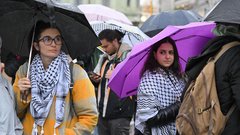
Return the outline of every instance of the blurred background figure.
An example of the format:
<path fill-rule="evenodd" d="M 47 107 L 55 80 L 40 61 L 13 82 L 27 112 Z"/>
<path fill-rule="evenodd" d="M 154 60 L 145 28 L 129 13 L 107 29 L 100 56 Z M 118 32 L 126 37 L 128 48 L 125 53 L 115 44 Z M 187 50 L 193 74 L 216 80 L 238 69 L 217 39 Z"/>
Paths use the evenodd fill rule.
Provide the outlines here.
<path fill-rule="evenodd" d="M 1 53 L 2 58 L 2 62 L 3 62 L 5 67 L 4 71 L 4 75 L 5 74 L 7 79 L 12 83 L 14 82 L 15 78 L 16 71 L 17 71 L 20 66 L 26 62 L 27 58 L 17 55 L 15 55 L 9 51 L 3 48 L 2 49 L 2 55 Z"/>
<path fill-rule="evenodd" d="M 4 77 L 2 74 L 4 71 L 4 65 L 5 64 L 1 63 L 1 56 L 0 58 L 0 72 L 1 70 L 0 77 L 0 104 L 1 102 L 0 109 L 0 134 L 3 135 L 22 135 L 23 133 L 23 128 L 21 123 L 16 114 L 16 111 L 15 98 L 12 86 Z M 1 54 L 1 49 L 2 43 L 1 36 L 0 38 L 0 56 Z"/>
<path fill-rule="evenodd" d="M 160 32 L 165 28 L 170 25 L 179 26 L 188 24 L 192 22 L 197 22 L 201 21 L 201 16 L 196 13 L 196 12 L 189 10 L 177 10 L 175 11 L 167 11 L 161 12 L 158 14 L 150 16 L 142 25 L 140 29 L 146 34 L 150 37 L 152 37 L 156 35 Z"/>

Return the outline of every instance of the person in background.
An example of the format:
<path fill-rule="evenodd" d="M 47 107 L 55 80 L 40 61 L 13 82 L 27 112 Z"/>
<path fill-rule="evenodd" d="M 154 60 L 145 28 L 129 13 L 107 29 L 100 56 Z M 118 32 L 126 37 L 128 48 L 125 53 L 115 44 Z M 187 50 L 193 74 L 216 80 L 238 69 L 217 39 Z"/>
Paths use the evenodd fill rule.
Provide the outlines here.
<path fill-rule="evenodd" d="M 219 58 L 215 64 L 215 77 L 217 92 L 220 104 L 221 110 L 224 115 L 227 115 L 231 107 L 235 104 L 236 106 L 234 110 L 227 121 L 224 129 L 221 135 L 236 135 L 240 134 L 240 94 L 240 71 L 239 73 L 240 67 L 240 45 L 232 47 L 228 50 Z M 199 74 L 210 57 L 212 57 L 218 53 L 221 50 L 222 46 L 232 42 L 240 42 L 240 24 L 217 22 L 214 31 L 216 37 L 209 41 L 205 48 L 199 56 L 191 59 L 188 63 L 186 67 L 186 73 L 189 78 L 190 82 L 195 79 Z M 232 12 L 228 12 L 230 17 Z"/>
<path fill-rule="evenodd" d="M 4 56 L 3 60 L 2 60 L 5 66 L 5 68 L 4 73 L 8 76 L 6 76 L 9 81 L 13 84 L 13 83 L 15 79 L 15 75 L 19 67 L 26 62 L 27 59 L 24 57 L 18 55 L 14 55 L 14 54 L 10 52 L 5 49 L 3 51 L 3 58 Z"/>
<path fill-rule="evenodd" d="M 1 63 L 1 56 L 0 58 L 0 104 L 1 102 L 0 109 L 0 134 L 3 135 L 22 135 L 23 131 L 23 128 L 21 123 L 16 114 L 16 107 L 14 94 L 12 86 L 7 79 L 4 78 L 2 74 L 4 71 L 4 65 L 5 64 Z M 1 54 L 1 48 L 2 44 L 1 37 L 0 38 L 0 56 Z"/>
<path fill-rule="evenodd" d="M 97 84 L 97 99 L 99 114 L 99 120 L 97 126 L 99 135 L 129 135 L 130 123 L 133 115 L 134 109 L 134 100 L 131 96 L 123 99 L 120 99 L 107 85 L 109 80 L 116 65 L 126 58 L 127 54 L 132 48 L 126 44 L 121 44 L 121 40 L 124 34 L 116 30 L 106 29 L 99 33 L 99 38 L 102 44 L 101 47 L 106 53 L 101 56 L 95 69 L 93 73 L 90 73 L 91 80 Z"/>
<path fill-rule="evenodd" d="M 67 54 L 61 50 L 64 42 L 59 29 L 56 27 L 51 26 L 50 22 L 37 21 L 33 44 L 35 52 L 31 61 L 29 78 L 27 78 L 27 63 L 22 65 L 17 72 L 14 84 L 14 90 L 17 97 L 17 112 L 19 117 L 22 121 L 25 135 L 35 134 L 58 135 L 90 135 L 94 129 L 95 125 L 97 124 L 98 116 L 94 87 L 91 82 L 86 73 L 79 65 L 73 64 L 72 68 L 71 70 Z M 27 93 L 24 91 L 30 91 L 26 99 L 22 100 L 20 96 Z M 70 84 L 73 78 L 73 87 L 70 89 Z"/>
<path fill-rule="evenodd" d="M 181 73 L 179 61 L 179 57 L 177 49 L 174 41 L 169 36 L 163 39 L 152 45 L 150 52 L 142 70 L 142 75 L 140 83 L 138 88 L 137 99 L 137 104 L 135 125 L 136 129 L 140 131 L 144 135 L 150 134 L 155 135 L 175 135 L 176 133 L 175 121 L 180 105 L 180 99 L 185 83 Z"/>

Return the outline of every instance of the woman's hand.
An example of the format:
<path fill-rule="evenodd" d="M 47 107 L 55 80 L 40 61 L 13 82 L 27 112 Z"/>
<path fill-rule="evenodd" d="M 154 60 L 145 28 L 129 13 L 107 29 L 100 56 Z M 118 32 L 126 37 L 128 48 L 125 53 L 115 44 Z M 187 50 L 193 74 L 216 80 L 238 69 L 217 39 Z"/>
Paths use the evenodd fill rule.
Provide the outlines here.
<path fill-rule="evenodd" d="M 29 79 L 27 78 L 21 78 L 20 80 L 19 78 L 18 85 L 18 86 L 21 92 L 28 91 L 31 87 L 31 83 Z"/>
<path fill-rule="evenodd" d="M 18 86 L 20 90 L 20 94 L 21 98 L 20 96 L 22 102 L 25 103 L 29 103 L 30 101 L 29 99 L 28 101 L 28 96 L 30 92 L 31 91 L 29 91 L 31 87 L 31 83 L 29 79 L 27 78 L 21 78 L 20 80 L 19 78 L 18 85 Z"/>

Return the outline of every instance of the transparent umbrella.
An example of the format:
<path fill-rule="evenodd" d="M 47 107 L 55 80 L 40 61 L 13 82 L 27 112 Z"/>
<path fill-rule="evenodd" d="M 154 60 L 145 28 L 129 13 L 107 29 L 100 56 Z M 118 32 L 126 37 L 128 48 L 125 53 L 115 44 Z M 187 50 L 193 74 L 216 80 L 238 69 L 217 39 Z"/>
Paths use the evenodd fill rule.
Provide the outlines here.
<path fill-rule="evenodd" d="M 107 29 L 118 30 L 123 33 L 125 34 L 122 41 L 123 43 L 127 43 L 128 45 L 133 46 L 139 43 L 148 39 L 150 38 L 138 28 L 138 27 L 125 24 L 117 21 L 111 20 L 107 21 L 94 21 L 90 22 L 90 23 L 97 36 L 102 30 Z"/>
<path fill-rule="evenodd" d="M 123 13 L 111 8 L 98 4 L 81 4 L 83 5 L 79 5 L 78 7 L 86 16 L 89 22 L 90 21 L 101 21 L 114 20 L 127 24 L 132 25 L 132 22 L 128 19 L 126 15 L 123 14 Z"/>

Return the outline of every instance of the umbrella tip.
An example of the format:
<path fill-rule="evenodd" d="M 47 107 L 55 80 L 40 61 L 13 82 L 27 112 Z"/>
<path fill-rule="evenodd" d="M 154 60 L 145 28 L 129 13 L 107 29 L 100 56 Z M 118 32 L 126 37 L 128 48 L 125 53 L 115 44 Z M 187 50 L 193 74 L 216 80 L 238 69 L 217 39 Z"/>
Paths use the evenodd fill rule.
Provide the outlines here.
<path fill-rule="evenodd" d="M 54 1 L 52 0 L 46 0 L 47 7 L 49 15 L 49 16 L 51 27 L 56 27 L 55 10 L 54 12 Z"/>

